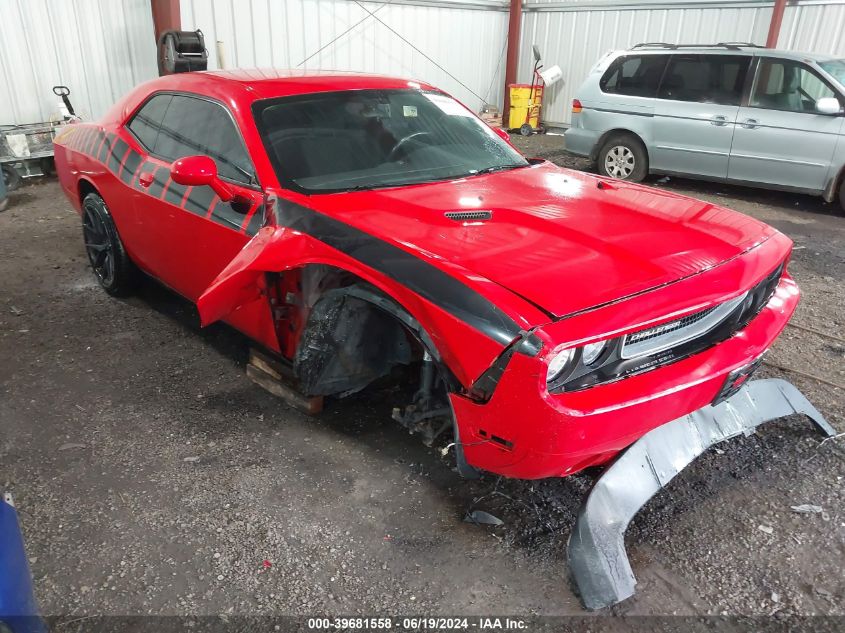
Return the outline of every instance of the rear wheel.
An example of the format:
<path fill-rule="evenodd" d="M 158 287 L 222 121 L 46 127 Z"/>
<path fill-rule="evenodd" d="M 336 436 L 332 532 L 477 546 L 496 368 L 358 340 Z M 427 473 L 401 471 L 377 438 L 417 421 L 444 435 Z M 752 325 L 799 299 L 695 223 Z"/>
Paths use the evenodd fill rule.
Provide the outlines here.
<path fill-rule="evenodd" d="M 608 138 L 600 150 L 598 157 L 598 169 L 601 174 L 609 177 L 636 182 L 642 181 L 648 173 L 648 158 L 647 153 L 641 141 L 632 135 L 628 134 L 617 134 Z"/>
<path fill-rule="evenodd" d="M 86 251 L 92 268 L 100 284 L 107 293 L 117 296 L 126 294 L 134 287 L 135 277 L 135 270 L 126 253 L 107 207 L 102 198 L 97 193 L 88 193 L 82 203 L 83 234 Z"/>

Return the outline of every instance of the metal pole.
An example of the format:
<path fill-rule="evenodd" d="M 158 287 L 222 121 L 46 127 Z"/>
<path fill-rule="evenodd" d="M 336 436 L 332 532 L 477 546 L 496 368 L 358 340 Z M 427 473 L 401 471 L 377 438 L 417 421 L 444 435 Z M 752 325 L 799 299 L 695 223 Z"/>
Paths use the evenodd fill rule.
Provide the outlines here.
<path fill-rule="evenodd" d="M 154 29 L 154 33 L 157 45 L 162 32 L 169 30 L 181 30 L 180 0 L 150 0 L 150 5 L 153 19 Z"/>
<path fill-rule="evenodd" d="M 504 102 L 502 116 L 502 127 L 506 129 L 509 127 L 510 105 L 509 85 L 516 82 L 519 57 L 519 49 L 522 13 L 522 0 L 511 0 L 509 18 L 504 93 Z"/>
<path fill-rule="evenodd" d="M 766 45 L 767 48 L 776 48 L 777 46 L 780 33 L 787 0 L 775 0 L 775 4 L 773 10 Z"/>

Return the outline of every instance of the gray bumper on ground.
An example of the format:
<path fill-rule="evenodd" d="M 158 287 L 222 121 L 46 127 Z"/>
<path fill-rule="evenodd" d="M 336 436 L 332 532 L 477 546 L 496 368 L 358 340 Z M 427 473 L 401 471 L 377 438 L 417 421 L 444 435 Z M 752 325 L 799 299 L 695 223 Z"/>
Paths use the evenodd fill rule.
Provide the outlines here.
<path fill-rule="evenodd" d="M 698 456 L 714 444 L 741 434 L 750 435 L 762 423 L 796 413 L 806 414 L 827 437 L 835 434 L 834 430 L 806 398 L 792 384 L 780 379 L 766 379 L 748 382 L 739 392 L 715 406 L 708 406 L 656 428 L 642 437 L 622 453 L 597 481 L 581 508 L 568 545 L 569 567 L 587 609 L 599 609 L 619 602 L 633 595 L 636 581 L 624 548 L 624 534 L 631 519 L 646 502 Z"/>

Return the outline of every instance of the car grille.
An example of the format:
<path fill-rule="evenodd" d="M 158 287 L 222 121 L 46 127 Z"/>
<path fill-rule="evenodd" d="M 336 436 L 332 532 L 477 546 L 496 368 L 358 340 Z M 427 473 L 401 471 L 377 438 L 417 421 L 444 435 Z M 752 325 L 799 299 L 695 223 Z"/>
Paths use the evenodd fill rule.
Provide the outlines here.
<path fill-rule="evenodd" d="M 743 302 L 748 295 L 747 291 L 736 298 L 718 305 L 661 325 L 627 335 L 623 342 L 620 354 L 622 358 L 629 359 L 651 355 L 682 344 L 701 336 L 715 328 L 733 313 Z"/>

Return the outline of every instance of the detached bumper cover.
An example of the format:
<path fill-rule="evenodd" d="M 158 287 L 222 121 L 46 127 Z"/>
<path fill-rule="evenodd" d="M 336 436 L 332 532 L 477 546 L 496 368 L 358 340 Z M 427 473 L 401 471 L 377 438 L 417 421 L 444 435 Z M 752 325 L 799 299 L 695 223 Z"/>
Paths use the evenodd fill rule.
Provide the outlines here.
<path fill-rule="evenodd" d="M 717 405 L 705 407 L 654 429 L 626 449 L 598 480 L 581 508 L 568 545 L 569 567 L 587 609 L 599 609 L 619 602 L 633 595 L 636 581 L 624 548 L 624 534 L 632 518 L 646 502 L 697 457 L 713 445 L 741 434 L 750 435 L 762 423 L 796 413 L 807 415 L 824 434 L 832 437 L 836 432 L 795 386 L 781 379 L 767 379 L 749 382 L 739 391 Z"/>

